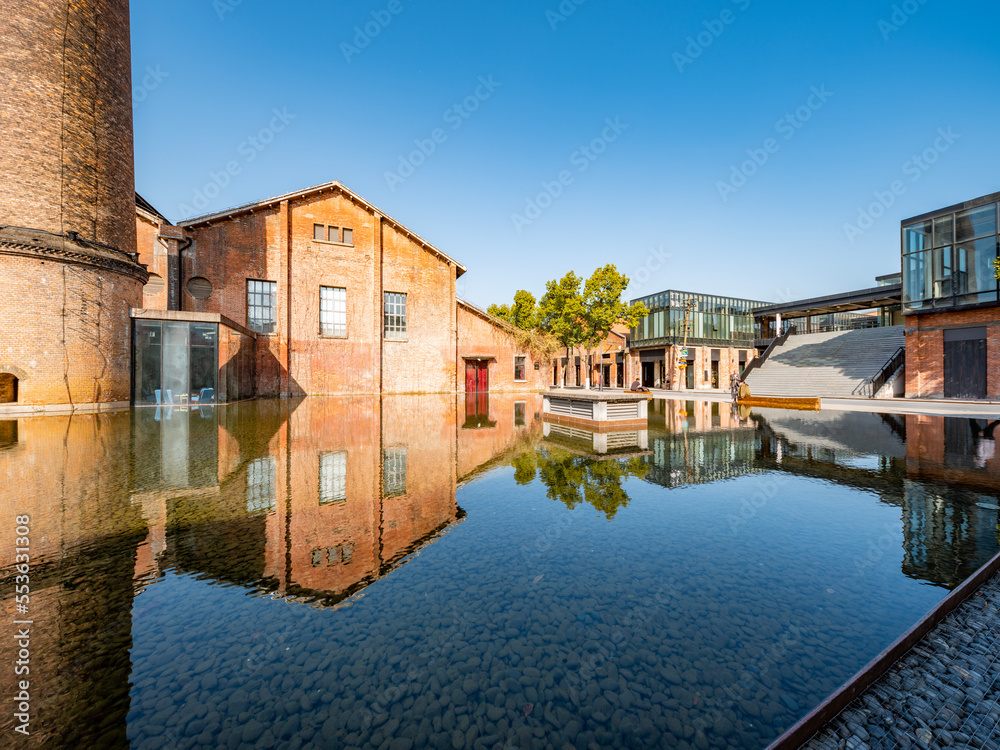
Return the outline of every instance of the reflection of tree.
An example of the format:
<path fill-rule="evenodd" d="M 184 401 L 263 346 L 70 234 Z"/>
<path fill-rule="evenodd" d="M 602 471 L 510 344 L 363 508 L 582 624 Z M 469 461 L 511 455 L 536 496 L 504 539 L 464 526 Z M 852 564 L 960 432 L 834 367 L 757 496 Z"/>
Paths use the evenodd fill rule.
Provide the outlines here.
<path fill-rule="evenodd" d="M 564 450 L 550 448 L 524 452 L 512 459 L 511 464 L 515 471 L 515 481 L 522 485 L 529 484 L 537 476 L 547 489 L 547 497 L 564 503 L 569 509 L 574 509 L 582 502 L 586 502 L 604 514 L 608 520 L 613 519 L 619 509 L 627 506 L 630 500 L 622 485 L 623 480 L 633 477 L 643 478 L 649 470 L 648 464 L 639 457 L 598 461 L 579 456 Z"/>

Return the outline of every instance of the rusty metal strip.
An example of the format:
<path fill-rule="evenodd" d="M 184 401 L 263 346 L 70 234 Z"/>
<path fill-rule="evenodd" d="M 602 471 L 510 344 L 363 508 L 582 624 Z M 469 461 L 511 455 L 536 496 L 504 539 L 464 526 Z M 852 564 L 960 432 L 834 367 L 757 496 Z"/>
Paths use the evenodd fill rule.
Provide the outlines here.
<path fill-rule="evenodd" d="M 905 654 L 919 642 L 950 613 L 954 610 L 1000 570 L 1000 553 L 998 553 L 947 596 L 915 625 L 883 651 L 836 691 L 769 746 L 766 750 L 794 750 L 800 747 L 877 681 Z"/>

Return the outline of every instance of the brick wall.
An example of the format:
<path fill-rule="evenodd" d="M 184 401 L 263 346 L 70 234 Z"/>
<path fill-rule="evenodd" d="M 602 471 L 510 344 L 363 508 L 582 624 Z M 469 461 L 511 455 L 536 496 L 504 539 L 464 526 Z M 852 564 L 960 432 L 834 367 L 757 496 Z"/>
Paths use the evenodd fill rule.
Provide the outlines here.
<path fill-rule="evenodd" d="M 499 461 L 510 458 L 520 450 L 533 450 L 541 435 L 542 427 L 542 394 L 527 394 L 503 393 L 489 395 L 484 401 L 491 427 L 466 428 L 464 424 L 463 414 L 481 408 L 479 404 L 469 404 L 466 399 L 477 399 L 472 395 L 458 397 L 457 459 L 457 476 L 461 482 L 467 481 L 493 466 Z M 518 416 L 523 412 L 523 423 L 518 424 Z"/>
<path fill-rule="evenodd" d="M 906 316 L 906 395 L 911 398 L 944 397 L 944 331 L 942 327 L 987 327 L 987 396 L 992 399 L 1000 398 L 1000 307 Z"/>
<path fill-rule="evenodd" d="M 456 369 L 458 373 L 458 392 L 464 392 L 466 384 L 465 374 L 466 366 L 465 357 L 489 354 L 495 356 L 488 363 L 488 383 L 490 392 L 545 390 L 551 378 L 550 364 L 518 345 L 515 334 L 503 323 L 459 300 L 457 309 L 458 346 L 457 350 Z M 525 379 L 515 380 L 515 359 L 518 355 L 525 357 Z M 539 369 L 535 370 L 535 363 L 539 363 Z"/>
<path fill-rule="evenodd" d="M 1000 492 L 1000 451 L 994 449 L 993 457 L 984 460 L 981 467 L 956 466 L 954 461 L 948 461 L 945 450 L 945 419 L 968 421 L 961 417 L 945 417 L 922 415 L 906 415 L 906 451 L 907 475 L 914 479 L 969 488 L 995 495 Z M 991 420 L 977 420 L 980 427 Z"/>
<path fill-rule="evenodd" d="M 274 333 L 257 337 L 257 395 L 431 392 L 453 392 L 456 386 L 454 285 L 456 266 L 429 249 L 368 207 L 344 192 L 333 189 L 301 196 L 272 207 L 188 229 L 195 242 L 182 254 L 183 278 L 204 277 L 213 285 L 211 297 L 197 301 L 184 289 L 183 309 L 219 312 L 241 323 L 247 322 L 246 279 L 273 281 L 277 283 L 277 325 Z M 347 300 L 347 337 L 335 337 L 319 333 L 320 286 L 345 287 Z M 384 340 L 382 324 L 383 291 L 407 294 L 407 338 L 402 341 Z M 353 229 L 352 244 L 314 240 L 314 224 L 342 229 Z"/>
<path fill-rule="evenodd" d="M 166 249 L 163 244 L 157 241 L 162 223 L 158 218 L 143 211 L 136 210 L 135 222 L 136 226 L 137 249 L 140 263 L 146 265 L 150 275 L 150 280 L 143 288 L 141 307 L 149 309 L 167 309 L 167 285 L 169 272 Z M 158 293 L 154 291 L 157 286 L 162 287 Z"/>
<path fill-rule="evenodd" d="M 0 27 L 0 126 L 5 138 L 0 153 L 0 223 L 58 233 L 73 231 L 128 252 L 136 246 L 134 223 L 134 190 L 129 15 L 128 0 L 98 0 L 86 3 L 63 1 L 5 0 L 5 21 Z"/>
<path fill-rule="evenodd" d="M 2 273 L 7 303 L 13 308 L 7 314 L 7 324 L 0 328 L 0 371 L 18 376 L 18 403 L 28 405 L 129 401 L 130 393 L 130 345 L 131 333 L 130 308 L 140 306 L 142 284 L 136 279 L 105 272 L 93 267 L 41 260 L 29 257 L 4 256 Z"/>

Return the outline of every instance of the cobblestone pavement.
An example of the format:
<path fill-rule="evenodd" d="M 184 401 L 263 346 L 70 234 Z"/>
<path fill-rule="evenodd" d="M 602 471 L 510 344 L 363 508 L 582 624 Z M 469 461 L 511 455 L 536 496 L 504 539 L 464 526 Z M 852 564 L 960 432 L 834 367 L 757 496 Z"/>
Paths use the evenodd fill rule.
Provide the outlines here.
<path fill-rule="evenodd" d="M 806 750 L 860 750 L 880 748 L 918 749 L 947 747 L 1000 749 L 1000 597 L 1000 577 L 998 573 L 932 630 L 879 680 L 802 747 Z"/>

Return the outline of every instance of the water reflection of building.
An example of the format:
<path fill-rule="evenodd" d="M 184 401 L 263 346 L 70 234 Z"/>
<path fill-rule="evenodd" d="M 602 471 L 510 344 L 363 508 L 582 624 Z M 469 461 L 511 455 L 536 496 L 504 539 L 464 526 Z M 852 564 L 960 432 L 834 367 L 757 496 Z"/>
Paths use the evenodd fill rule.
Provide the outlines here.
<path fill-rule="evenodd" d="M 776 469 L 802 476 L 810 476 L 877 493 L 882 502 L 900 507 L 903 539 L 902 572 L 912 578 L 953 588 L 997 551 L 997 496 L 1000 491 L 1000 479 L 994 457 L 984 461 L 983 433 L 987 421 L 928 416 L 833 412 L 804 415 L 786 411 L 764 409 L 755 411 L 761 430 L 769 436 L 760 443 L 770 446 L 764 462 Z"/>
<path fill-rule="evenodd" d="M 953 588 L 996 552 L 1000 478 L 1000 458 L 993 452 L 988 421 L 940 417 L 828 411 L 811 413 L 772 409 L 756 409 L 742 413 L 725 404 L 705 402 L 655 401 L 650 408 L 650 468 L 645 480 L 670 488 L 773 470 L 874 492 L 882 502 L 900 508 L 903 542 L 901 565 L 906 576 Z"/>
<path fill-rule="evenodd" d="M 693 484 L 707 483 L 763 471 L 755 465 L 756 437 L 754 423 L 733 409 L 730 403 L 695 401 L 654 401 L 650 403 L 649 428 L 650 469 L 646 477 L 647 481 L 670 488 Z"/>
<path fill-rule="evenodd" d="M 456 502 L 457 483 L 474 462 L 487 463 L 526 434 L 526 414 L 539 412 L 538 396 L 468 395 L 327 399 L 233 405 L 220 411 L 260 421 L 256 429 L 242 427 L 238 416 L 218 425 L 215 445 L 198 451 L 203 466 L 186 468 L 192 480 L 181 497 L 172 500 L 167 510 L 167 546 L 160 563 L 218 579 L 272 589 L 277 595 L 335 604 L 390 572 L 400 563 L 464 517 Z M 175 436 L 177 446 L 164 446 L 148 455 L 174 455 L 177 462 L 198 442 L 197 412 Z M 205 465 L 218 466 L 215 474 Z"/>
<path fill-rule="evenodd" d="M 984 551 L 994 549 L 998 539 L 1000 494 L 1000 458 L 995 453 L 990 420 L 918 415 L 906 415 L 906 468 L 907 474 L 904 531 L 906 550 L 903 571 L 912 577 L 953 586 L 966 578 L 983 559 Z"/>
<path fill-rule="evenodd" d="M 31 738 L 39 747 L 128 747 L 124 717 L 128 709 L 134 562 L 135 551 L 147 533 L 140 509 L 128 501 L 128 479 L 131 474 L 128 413 L 111 414 L 7 421 L 0 430 L 4 438 L 0 451 L 0 512 L 9 520 L 0 536 L 0 569 L 7 576 L 15 560 L 14 517 L 29 515 L 31 570 L 27 619 L 32 620 L 30 639 Z M 13 637 L 0 638 L 0 659 L 7 666 L 0 687 L 7 696 L 15 695 L 13 667 L 18 647 Z M 0 735 L 13 738 L 13 717 L 9 710 L 0 715 Z M 12 585 L 4 587 L 3 612 L 14 613 Z"/>
<path fill-rule="evenodd" d="M 530 396 L 493 396 L 483 403 L 494 426 L 463 430 L 464 403 L 448 397 L 362 399 L 264 400 L 211 408 L 180 408 L 85 416 L 29 418 L 0 422 L 0 509 L 7 518 L 29 514 L 32 552 L 31 601 L 32 735 L 42 747 L 129 747 L 125 718 L 129 709 L 133 613 L 143 609 L 141 593 L 170 568 L 210 580 L 271 589 L 287 598 L 334 603 L 391 571 L 464 515 L 455 502 L 459 471 L 469 475 L 536 433 L 540 399 Z M 0 550 L 0 568 L 8 575 L 14 562 L 13 526 L 8 526 Z M 9 638 L 0 641 L 0 657 L 6 665 L 15 662 L 16 642 Z M 9 737 L 14 722 L 9 712 L 0 717 L 0 731 Z M 4 587 L 3 611 L 13 612 L 13 587 Z M 12 696 L 12 672 L 0 684 Z"/>

